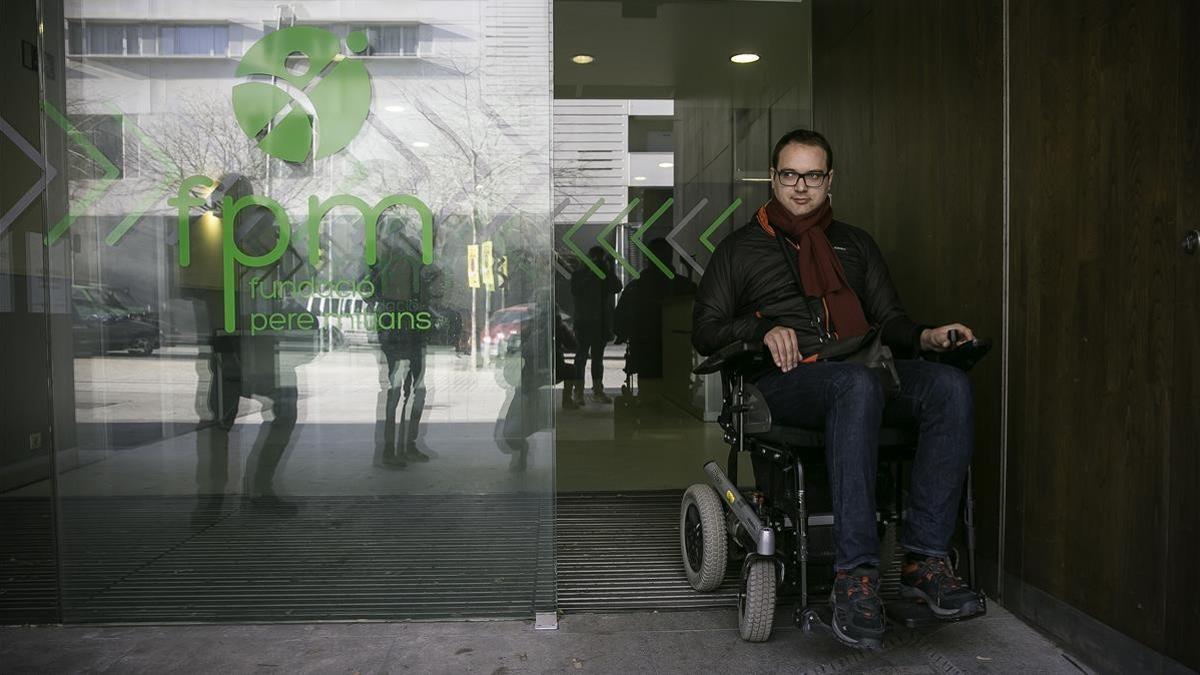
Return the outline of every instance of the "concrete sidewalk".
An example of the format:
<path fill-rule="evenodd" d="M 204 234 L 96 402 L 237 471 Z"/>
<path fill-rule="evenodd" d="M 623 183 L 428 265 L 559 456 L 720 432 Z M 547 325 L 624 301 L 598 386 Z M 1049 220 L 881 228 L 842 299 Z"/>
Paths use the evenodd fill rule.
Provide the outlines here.
<path fill-rule="evenodd" d="M 9 673 L 615 673 L 897 673 L 907 675 L 958 673 L 1076 673 L 1092 671 L 1015 617 L 993 603 L 987 616 L 963 623 L 944 624 L 922 632 L 893 628 L 881 652 L 859 652 L 842 647 L 828 634 L 805 635 L 789 624 L 782 610 L 769 643 L 748 644 L 738 639 L 735 611 L 589 614 L 566 616 L 557 631 L 537 631 L 526 621 L 93 627 L 0 627 L 0 670 Z"/>

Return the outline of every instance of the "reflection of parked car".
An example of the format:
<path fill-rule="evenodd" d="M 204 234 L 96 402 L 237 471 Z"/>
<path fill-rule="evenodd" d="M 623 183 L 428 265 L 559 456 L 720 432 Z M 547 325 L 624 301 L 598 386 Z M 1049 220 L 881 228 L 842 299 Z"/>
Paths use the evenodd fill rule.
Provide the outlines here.
<path fill-rule="evenodd" d="M 495 311 L 491 316 L 487 329 L 480 332 L 481 342 L 487 350 L 494 354 L 514 354 L 520 350 L 520 335 L 523 322 L 532 319 L 537 309 L 536 304 L 528 303 L 508 306 Z M 569 318 L 559 311 L 559 318 L 566 331 L 573 335 L 573 326 Z"/>
<path fill-rule="evenodd" d="M 522 322 L 532 317 L 536 308 L 535 304 L 518 304 L 497 310 L 491 315 L 487 328 L 481 332 L 481 342 L 488 351 L 495 354 L 516 353 L 520 347 L 520 332 Z"/>
<path fill-rule="evenodd" d="M 323 341 L 331 341 L 334 348 L 338 348 L 348 345 L 365 345 L 379 343 L 374 323 L 375 302 L 371 300 L 367 300 L 356 294 L 345 297 L 309 297 L 304 308 L 317 317 Z"/>
<path fill-rule="evenodd" d="M 139 354 L 149 355 L 160 346 L 160 334 L 157 315 L 144 306 L 139 308 L 127 292 L 105 288 L 97 285 L 72 286 L 73 336 L 76 353 L 101 354 L 110 351 L 128 351 Z"/>

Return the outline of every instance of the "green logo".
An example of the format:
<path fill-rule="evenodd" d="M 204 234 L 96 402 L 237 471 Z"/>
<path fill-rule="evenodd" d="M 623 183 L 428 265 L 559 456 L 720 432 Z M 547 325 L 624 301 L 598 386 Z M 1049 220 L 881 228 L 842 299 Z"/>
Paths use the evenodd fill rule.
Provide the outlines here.
<path fill-rule="evenodd" d="M 234 73 L 239 76 L 263 75 L 279 78 L 273 82 L 253 81 L 238 84 L 233 88 L 232 105 L 238 124 L 247 135 L 258 140 L 258 147 L 271 156 L 291 162 L 304 162 L 315 148 L 314 159 L 327 157 L 343 149 L 359 131 L 368 114 L 371 100 L 370 76 L 362 61 L 342 55 L 339 38 L 328 31 L 311 26 L 295 26 L 268 34 L 250 47 Z M 367 48 L 367 38 L 362 32 L 352 32 L 345 41 L 352 52 L 360 52 Z M 289 58 L 302 57 L 308 62 L 296 61 L 300 68 L 289 68 Z M 306 99 L 310 106 L 307 110 L 296 98 Z M 276 84 L 289 84 L 290 92 Z"/>

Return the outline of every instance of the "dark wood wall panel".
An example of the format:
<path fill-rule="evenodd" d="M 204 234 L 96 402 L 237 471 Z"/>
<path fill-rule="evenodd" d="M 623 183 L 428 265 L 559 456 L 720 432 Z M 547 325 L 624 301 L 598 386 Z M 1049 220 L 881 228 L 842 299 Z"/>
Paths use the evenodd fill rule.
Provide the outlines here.
<path fill-rule="evenodd" d="M 962 321 L 981 334 L 1000 340 L 1002 315 L 1002 4 L 999 0 L 979 2 L 921 1 L 907 3 L 821 0 L 814 5 L 814 127 L 829 137 L 835 154 L 834 210 L 837 217 L 870 230 L 882 248 L 901 296 L 915 320 L 933 323 Z M 998 352 L 974 371 L 977 413 L 976 478 L 980 558 L 996 560 L 998 545 L 1000 405 L 1000 360 Z M 994 591 L 994 575 L 988 574 L 984 585 Z"/>
<path fill-rule="evenodd" d="M 1191 668 L 1200 668 L 1200 600 L 1194 570 L 1200 558 L 1200 349 L 1200 256 L 1185 258 L 1178 247 L 1184 230 L 1200 226 L 1200 5 L 1192 0 L 1011 0 L 1009 4 L 1011 158 L 1010 367 L 1005 572 Z M 1002 327 L 1002 40 L 1003 2 L 818 0 L 814 6 L 814 120 L 836 149 L 835 213 L 874 232 L 913 315 L 930 320 L 959 318 L 998 338 Z M 979 422 L 976 462 L 982 557 L 997 555 L 1001 361 L 996 357 L 975 373 Z"/>
<path fill-rule="evenodd" d="M 1006 565 L 1008 572 L 1153 648 L 1181 660 L 1189 649 L 1166 619 L 1185 600 L 1196 606 L 1195 583 L 1170 583 L 1168 575 L 1173 487 L 1171 451 L 1173 405 L 1179 404 L 1177 378 L 1198 376 L 1194 364 L 1176 363 L 1178 220 L 1183 97 L 1196 95 L 1180 86 L 1181 7 L 1190 1 L 1072 0 L 1052 3 L 1018 0 L 1011 2 L 1011 213 L 1013 304 L 1010 386 L 1010 491 Z M 1194 509 L 1195 483 L 1187 496 Z"/>
<path fill-rule="evenodd" d="M 1165 471 L 1169 487 L 1167 559 L 1166 563 L 1165 638 L 1169 655 L 1200 671 L 1200 594 L 1197 590 L 1196 571 L 1200 561 L 1200 458 L 1200 347 L 1200 251 L 1188 257 L 1181 252 L 1173 257 L 1176 262 L 1173 383 L 1170 454 Z M 1200 2 L 1182 2 L 1179 47 L 1181 57 L 1178 82 L 1180 106 L 1179 131 L 1180 170 L 1177 184 L 1179 199 L 1175 230 L 1180 239 L 1186 229 L 1200 229 L 1200 54 Z"/>

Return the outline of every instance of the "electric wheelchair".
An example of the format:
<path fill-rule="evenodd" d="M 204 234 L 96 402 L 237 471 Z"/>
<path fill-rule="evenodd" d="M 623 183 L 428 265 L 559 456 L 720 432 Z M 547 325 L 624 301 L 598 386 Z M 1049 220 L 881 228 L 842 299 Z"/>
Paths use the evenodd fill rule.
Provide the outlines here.
<path fill-rule="evenodd" d="M 809 564 L 818 565 L 825 579 L 833 562 L 832 515 L 816 513 L 813 503 L 828 499 L 826 481 L 806 481 L 806 472 L 825 476 L 824 436 L 820 431 L 774 424 L 762 393 L 746 379 L 746 373 L 761 369 L 771 359 L 761 343 L 737 342 L 717 352 L 694 369 L 695 374 L 721 373 L 723 406 L 718 420 L 730 449 L 724 471 L 712 460 L 704 465 L 710 484 L 695 483 L 684 493 L 680 513 L 680 543 L 685 572 L 691 586 L 698 591 L 712 591 L 722 584 L 729 562 L 741 564 L 738 604 L 739 629 L 742 639 L 752 642 L 767 641 L 772 631 L 777 604 L 781 599 L 795 601 L 794 621 L 807 633 L 829 624 L 820 610 L 810 605 Z M 916 428 L 883 427 L 880 432 L 877 515 L 881 536 L 880 568 L 884 581 L 885 607 L 890 620 L 912 627 L 938 622 L 929 608 L 911 600 L 888 598 L 887 566 L 894 565 L 895 540 L 904 516 L 904 466 L 915 457 L 917 438 Z M 966 581 L 975 587 L 975 541 L 973 493 L 969 468 L 962 503 L 966 552 Z M 991 349 L 990 340 L 978 339 L 928 358 L 968 370 Z M 738 455 L 748 452 L 754 469 L 756 489 L 747 497 L 738 487 Z M 986 614 L 985 604 L 973 617 Z"/>

